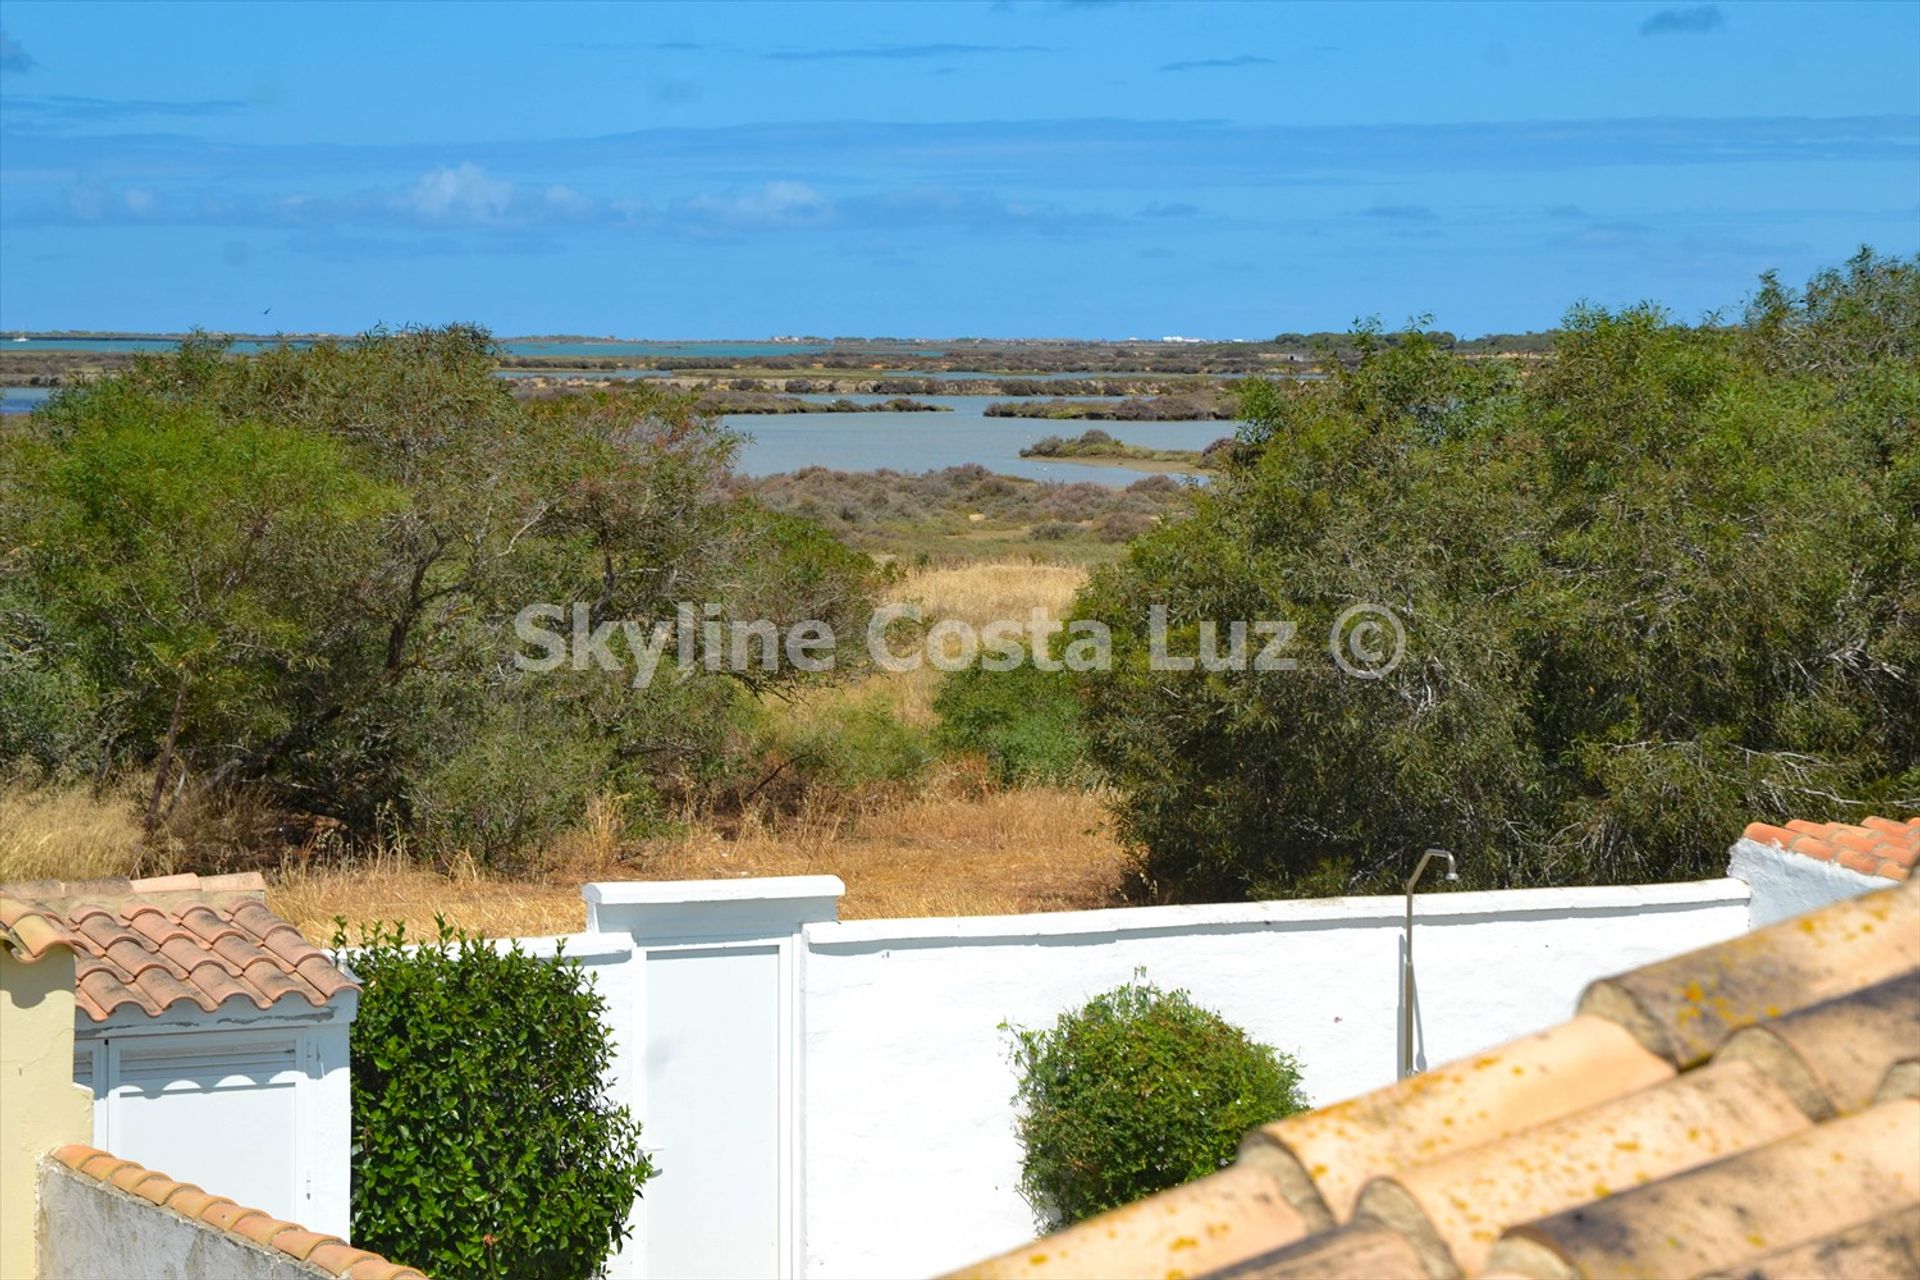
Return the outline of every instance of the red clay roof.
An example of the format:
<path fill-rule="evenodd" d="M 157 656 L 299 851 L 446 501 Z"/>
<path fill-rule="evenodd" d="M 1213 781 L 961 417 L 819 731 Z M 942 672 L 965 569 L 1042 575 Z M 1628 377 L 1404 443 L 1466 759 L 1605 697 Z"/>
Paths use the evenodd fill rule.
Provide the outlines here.
<path fill-rule="evenodd" d="M 1819 823 L 1795 820 L 1782 827 L 1757 822 L 1746 827 L 1745 838 L 1761 844 L 1770 844 L 1804 856 L 1841 865 L 1861 874 L 1906 881 L 1920 858 L 1920 816 L 1903 821 L 1879 817 L 1866 817 L 1859 826 L 1837 822 Z"/>
<path fill-rule="evenodd" d="M 1367 1094 L 1250 1133 L 1232 1168 L 1098 1217 L 955 1274 L 985 1280 L 1137 1276 L 1315 1280 L 1481 1276 L 1539 1280 L 1628 1276 L 1920 1276 L 1920 879 L 1863 894 L 1710 947 L 1591 984 L 1571 1021 Z"/>
<path fill-rule="evenodd" d="M 183 875 L 141 880 L 46 881 L 0 886 L 0 940 L 31 962 L 56 945 L 70 948 L 76 957 L 76 1005 L 97 1022 L 129 1004 L 155 1016 L 184 1001 L 210 1012 L 231 1001 L 243 1001 L 264 1010 L 287 998 L 318 1007 L 355 985 L 292 925 L 266 908 L 264 879 L 256 873 L 210 877 Z"/>
<path fill-rule="evenodd" d="M 315 1233 L 256 1209 L 242 1206 L 225 1197 L 210 1195 L 193 1184 L 180 1183 L 160 1173 L 87 1145 L 69 1144 L 54 1151 L 52 1156 L 67 1168 L 212 1229 L 277 1250 L 323 1274 L 348 1280 L 429 1280 L 417 1269 L 392 1263 L 380 1255 L 353 1247 L 337 1237 Z"/>

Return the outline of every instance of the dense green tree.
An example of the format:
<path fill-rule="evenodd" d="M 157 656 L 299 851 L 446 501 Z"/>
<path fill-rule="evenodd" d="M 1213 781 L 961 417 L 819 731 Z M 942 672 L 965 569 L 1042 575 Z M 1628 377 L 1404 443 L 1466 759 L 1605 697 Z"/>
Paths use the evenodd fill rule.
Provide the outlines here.
<path fill-rule="evenodd" d="M 244 360 L 205 340 L 141 360 L 129 374 L 64 393 L 0 440 L 0 608 L 0 755 L 103 776 L 131 767 L 153 769 L 159 791 L 261 786 L 288 807 L 338 817 L 364 832 L 384 818 L 437 845 L 498 859 L 538 845 L 575 817 L 594 791 L 622 793 L 639 819 L 725 773 L 743 695 L 806 677 L 784 660 L 776 671 L 678 670 L 673 636 L 658 680 L 635 688 L 630 652 L 615 644 L 624 669 L 522 670 L 515 618 L 530 605 L 553 606 L 552 629 L 569 633 L 576 604 L 588 625 L 671 623 L 678 602 L 715 607 L 719 619 L 821 620 L 852 633 L 863 623 L 870 563 L 810 525 L 722 491 L 737 441 L 684 397 L 647 387 L 524 403 L 496 376 L 487 335 L 458 326 L 272 350 Z"/>
<path fill-rule="evenodd" d="M 1462 877 L 1482 886 L 1634 881 L 1714 875 L 1745 821 L 1807 815 L 1841 818 L 1920 805 L 1920 561 L 1916 561 L 1916 267 L 1866 255 L 1795 296 L 1767 283 L 1746 325 L 1685 328 L 1652 307 L 1573 310 L 1547 356 L 1526 366 L 1463 357 L 1413 331 L 1387 344 L 1359 334 L 1360 360 L 1318 384 L 1249 384 L 1238 460 L 1190 519 L 1139 540 L 1124 563 L 1095 577 L 1076 608 L 1115 625 L 1116 667 L 1085 683 L 1090 753 L 1121 789 L 1120 826 L 1144 851 L 1150 880 L 1174 897 L 1291 893 L 1383 886 L 1408 851 L 1439 842 L 1461 854 Z M 1298 625 L 1293 671 L 1152 671 L 1149 659 L 1149 607 L 1166 605 L 1171 653 L 1192 654 L 1204 620 L 1283 619 Z M 1406 633 L 1405 658 L 1381 679 L 1352 678 L 1328 657 L 1334 621 L 1359 603 L 1391 608 Z"/>

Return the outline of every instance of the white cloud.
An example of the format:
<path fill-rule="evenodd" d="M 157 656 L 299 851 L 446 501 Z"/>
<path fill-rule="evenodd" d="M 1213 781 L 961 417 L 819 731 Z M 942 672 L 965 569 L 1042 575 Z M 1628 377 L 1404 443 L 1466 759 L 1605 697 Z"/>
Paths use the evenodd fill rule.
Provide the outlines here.
<path fill-rule="evenodd" d="M 829 200 L 806 182 L 792 180 L 768 181 L 758 190 L 742 194 L 702 194 L 683 202 L 682 211 L 695 224 L 709 223 L 730 228 L 762 228 L 818 225 L 832 219 L 833 207 Z"/>
<path fill-rule="evenodd" d="M 515 200 L 516 188 L 510 180 L 494 177 L 478 166 L 468 162 L 457 166 L 436 168 L 424 174 L 406 191 L 396 198 L 397 208 L 429 221 L 487 222 L 504 220 Z"/>

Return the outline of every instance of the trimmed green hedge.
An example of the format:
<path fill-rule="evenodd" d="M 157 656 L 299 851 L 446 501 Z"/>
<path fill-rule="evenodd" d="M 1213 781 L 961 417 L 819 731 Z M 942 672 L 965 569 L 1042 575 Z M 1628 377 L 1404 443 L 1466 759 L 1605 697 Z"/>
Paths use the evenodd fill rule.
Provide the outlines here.
<path fill-rule="evenodd" d="M 442 922 L 437 942 L 411 946 L 400 926 L 364 930 L 348 961 L 363 989 L 351 1039 L 353 1149 L 352 1236 L 355 1243 L 446 1280 L 471 1277 L 505 1280 L 588 1280 L 626 1237 L 629 1208 L 656 1169 L 639 1148 L 640 1128 L 626 1108 L 608 1103 L 603 1088 L 613 1052 L 602 999 L 576 961 L 545 959 L 456 933 Z M 345 944 L 344 921 L 333 943 Z"/>
<path fill-rule="evenodd" d="M 1020 1189 L 1048 1229 L 1055 1229 L 1225 1168 L 1248 1130 L 1307 1108 L 1295 1058 L 1249 1039 L 1243 1031 L 1193 1002 L 1185 991 L 1164 992 L 1137 974 L 1134 981 L 1096 997 L 1046 1030 L 1015 1029 L 1014 1059 L 1022 1077 L 1014 1100 L 1021 1108 L 1019 1135 L 1025 1151 Z"/>

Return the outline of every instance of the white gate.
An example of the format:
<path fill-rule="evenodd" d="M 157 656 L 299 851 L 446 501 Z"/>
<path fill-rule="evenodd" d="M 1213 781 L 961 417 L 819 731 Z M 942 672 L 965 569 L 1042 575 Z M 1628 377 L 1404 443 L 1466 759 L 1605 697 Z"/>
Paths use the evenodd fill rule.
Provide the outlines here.
<path fill-rule="evenodd" d="M 786 1280 L 804 1273 L 800 1202 L 799 1153 L 801 928 L 808 922 L 834 919 L 844 886 L 835 876 L 811 876 L 728 881 L 599 883 L 586 886 L 590 933 L 629 935 L 639 971 L 630 986 L 635 1057 L 633 1106 L 660 1175 L 646 1186 L 636 1217 L 636 1240 L 617 1262 L 625 1274 L 658 1280 Z"/>

